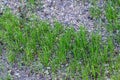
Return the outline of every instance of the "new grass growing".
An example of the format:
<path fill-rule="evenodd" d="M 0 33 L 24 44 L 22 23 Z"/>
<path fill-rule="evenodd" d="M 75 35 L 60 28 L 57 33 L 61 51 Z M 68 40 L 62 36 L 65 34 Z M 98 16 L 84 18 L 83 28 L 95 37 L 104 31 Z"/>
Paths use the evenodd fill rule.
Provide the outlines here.
<path fill-rule="evenodd" d="M 103 4 L 100 6 L 96 5 L 101 2 L 99 1 L 95 2 L 94 0 L 93 2 L 94 4 L 93 5 L 90 9 L 89 11 L 90 11 L 92 18 L 98 20 L 100 25 L 102 25 L 103 28 L 104 26 L 111 35 L 111 32 L 113 36 L 111 37 L 113 37 L 115 42 L 120 45 L 120 0 L 115 1 L 113 0 L 106 0 L 108 1 L 103 1 Z"/>
<path fill-rule="evenodd" d="M 114 44 L 117 51 L 113 52 L 116 53 L 112 55 L 114 55 L 114 59 L 110 60 L 113 62 L 110 63 L 114 64 L 113 66 L 111 65 L 109 66 L 114 67 L 115 71 L 113 69 L 113 73 L 114 75 L 110 78 L 113 80 L 119 80 L 120 77 L 117 77 L 120 75 L 118 75 L 120 72 L 119 73 L 120 67 L 118 67 L 119 63 L 118 59 L 119 61 L 120 57 L 118 56 L 120 52 L 120 49 L 117 48 L 120 46 L 120 0 L 115 1 L 113 0 L 107 0 L 102 2 L 104 3 L 100 6 L 97 5 L 99 2 L 100 1 L 94 2 L 93 7 L 91 7 L 90 11 L 92 18 L 99 21 L 98 23 L 101 24 L 96 26 L 100 26 L 106 28 L 106 30 L 109 34 L 111 38 L 111 39 L 108 40 L 110 41 L 112 38 L 113 42 L 113 43 L 111 42 L 108 42 L 110 46 L 112 44 L 110 43 Z M 108 69 L 112 70 L 111 68 Z M 115 60 L 116 60 L 118 61 L 113 61 Z M 106 35 L 108 36 L 107 33 Z M 112 46 L 111 47 L 112 49 Z"/>
<path fill-rule="evenodd" d="M 2 33 L 2 35 L 0 35 L 1 40 L 5 45 L 6 43 L 8 57 L 8 61 L 13 63 L 16 62 L 22 61 L 27 64 L 25 65 L 29 65 L 34 61 L 40 61 L 45 67 L 49 66 L 52 68 L 52 72 L 56 72 L 56 71 L 61 69 L 61 65 L 63 65 L 68 64 L 67 69 L 68 72 L 70 76 L 75 78 L 78 79 L 88 80 L 91 79 L 105 79 L 105 78 L 108 74 L 112 74 L 112 72 L 113 68 L 110 67 L 113 65 L 112 61 L 114 53 L 114 48 L 113 39 L 109 37 L 108 38 L 106 42 L 103 42 L 100 34 L 96 33 L 88 33 L 86 29 L 85 28 L 81 26 L 79 30 L 75 32 L 74 28 L 70 27 L 65 28 L 64 26 L 57 22 L 54 23 L 54 26 L 52 26 L 46 21 L 37 20 L 37 19 L 31 21 L 21 20 L 23 21 L 25 21 L 21 25 L 21 21 L 18 17 L 15 16 L 10 13 L 10 11 L 6 11 L 0 18 L 0 33 Z M 78 78 L 75 77 L 77 72 L 78 73 L 79 73 L 77 77 Z M 110 71 L 108 72 L 110 73 L 106 73 L 106 70 Z M 112 65 L 106 67 L 105 65 Z"/>

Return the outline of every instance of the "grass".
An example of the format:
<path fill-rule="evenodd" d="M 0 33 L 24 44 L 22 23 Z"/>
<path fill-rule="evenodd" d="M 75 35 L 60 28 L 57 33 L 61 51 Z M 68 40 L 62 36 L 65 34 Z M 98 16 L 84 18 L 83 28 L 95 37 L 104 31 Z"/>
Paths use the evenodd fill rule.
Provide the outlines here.
<path fill-rule="evenodd" d="M 96 24 L 100 23 L 99 24 L 104 27 L 105 27 L 111 38 L 110 40 L 109 38 L 109 41 L 112 40 L 112 42 L 108 42 L 110 46 L 111 44 L 116 45 L 115 47 L 117 47 L 118 44 L 119 46 L 120 44 L 120 23 L 119 25 L 120 21 L 119 19 L 120 17 L 120 7 L 119 9 L 120 4 L 120 0 L 115 1 L 113 0 L 106 0 L 108 1 L 104 1 L 103 6 L 100 7 L 96 5 L 96 2 L 94 2 L 94 4 L 92 8 L 90 10 L 91 16 L 95 19 L 100 21 Z M 116 75 L 115 75 L 112 77 L 110 78 L 114 80 L 119 80 L 119 77 L 117 76 L 120 76 L 116 74 L 120 74 L 119 73 L 120 67 L 118 67 L 119 63 L 119 61 L 110 60 L 112 61 L 111 64 L 113 64 L 114 68 L 116 65 L 117 69 L 115 68 L 117 73 L 115 73 Z M 116 59 L 114 60 L 119 60 L 119 57 L 116 58 L 115 55 L 116 54 L 112 54 Z M 115 49 L 111 46 L 110 50 L 112 50 L 109 52 L 112 52 L 113 49 Z M 118 56 L 120 52 L 118 49 L 117 54 L 117 56 Z M 114 70 L 110 68 L 109 68 L 110 71 Z"/>
<path fill-rule="evenodd" d="M 89 33 L 83 26 L 80 26 L 80 30 L 76 31 L 72 27 L 66 28 L 64 26 L 57 22 L 55 22 L 54 27 L 50 26 L 50 24 L 46 21 L 42 21 L 35 18 L 36 19 L 30 20 L 28 21 L 23 19 L 23 20 L 11 14 L 9 10 L 8 9 L 0 18 L 0 40 L 5 44 L 6 44 L 8 56 L 8 61 L 13 63 L 16 62 L 22 61 L 28 65 L 29 65 L 37 59 L 39 61 L 44 65 L 44 67 L 50 66 L 52 68 L 52 72 L 56 72 L 57 70 L 61 69 L 61 65 L 63 65 L 68 64 L 67 69 L 68 75 L 77 79 L 89 80 L 96 79 L 105 79 L 106 76 L 112 78 L 116 78 L 115 74 L 113 74 L 114 71 L 118 72 L 120 66 L 119 63 L 119 56 L 115 56 L 115 51 L 114 53 L 115 46 L 114 41 L 115 43 L 114 37 L 117 38 L 117 43 L 119 43 L 120 39 L 118 33 L 115 37 L 107 36 L 107 37 L 106 43 L 102 41 L 102 36 L 98 33 L 93 32 Z M 119 29 L 118 19 L 117 21 L 118 16 L 117 11 L 111 11 L 115 9 L 111 6 L 111 2 L 107 2 L 109 3 L 106 3 L 105 14 L 108 24 L 106 27 L 109 31 L 111 35 L 114 30 L 119 30 L 120 28 Z M 98 19 L 101 14 L 99 7 L 93 7 L 92 9 L 91 7 L 91 12 L 94 12 L 92 15 L 95 19 Z M 115 18 L 115 24 L 113 24 L 112 20 L 114 20 Z M 120 5 L 113 2 L 114 5 Z M 109 26 L 109 30 L 107 26 L 110 25 L 112 26 Z M 76 78 L 76 72 L 78 76 Z M 107 71 L 109 73 L 106 73 L 106 69 Z M 97 14 L 95 12 L 98 11 Z M 114 16 L 111 14 L 115 14 Z M 115 26 L 117 27 L 113 27 L 113 25 Z M 104 66 L 107 65 L 109 66 Z"/>
<path fill-rule="evenodd" d="M 99 23 L 103 26 L 107 28 L 105 29 L 109 30 L 107 31 L 113 34 L 115 34 L 114 39 L 115 37 L 115 39 L 118 43 L 118 45 L 120 41 L 118 40 L 120 40 L 119 36 L 120 36 L 119 34 L 120 30 L 120 23 L 119 25 L 120 21 L 120 18 L 119 20 L 120 16 L 120 7 L 119 9 L 120 4 L 120 0 L 115 1 L 113 0 L 107 0 L 109 1 L 104 1 L 103 6 L 100 6 L 102 7 L 95 5 L 98 3 L 94 2 L 92 3 L 94 3 L 93 7 L 91 7 L 89 11 L 90 11 L 91 15 L 94 19 L 99 20 Z M 100 22 L 101 19 L 101 24 Z M 98 0 L 97 2 L 99 2 Z"/>

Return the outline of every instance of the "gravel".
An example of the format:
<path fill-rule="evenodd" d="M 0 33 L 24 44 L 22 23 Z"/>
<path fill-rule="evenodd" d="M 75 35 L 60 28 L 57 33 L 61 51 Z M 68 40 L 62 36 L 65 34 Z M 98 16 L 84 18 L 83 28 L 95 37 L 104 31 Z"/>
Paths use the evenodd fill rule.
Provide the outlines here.
<path fill-rule="evenodd" d="M 76 29 L 80 26 L 82 25 L 86 27 L 88 28 L 86 29 L 92 30 L 94 26 L 93 22 L 95 22 L 89 18 L 90 16 L 89 11 L 89 7 L 90 9 L 91 4 L 89 4 L 89 2 L 82 3 L 84 2 L 80 1 L 79 2 L 75 0 L 44 0 L 43 3 L 43 11 L 37 11 L 37 14 L 43 19 L 47 19 L 51 22 L 54 22 L 54 19 L 59 20 L 57 21 L 64 23 L 62 24 L 74 26 L 75 30 Z"/>
<path fill-rule="evenodd" d="M 76 29 L 74 30 L 78 30 L 79 26 L 83 26 L 90 32 L 96 29 L 94 25 L 95 24 L 95 20 L 90 16 L 89 9 L 92 5 L 89 1 L 91 0 L 86 0 L 84 4 L 82 1 L 83 0 L 35 0 L 38 1 L 42 1 L 36 5 L 39 5 L 33 9 L 34 13 L 43 20 L 47 20 L 52 24 L 50 25 L 54 24 L 54 21 L 58 21 L 66 26 L 72 26 Z M 14 80 L 52 80 L 52 78 L 60 80 L 64 79 L 62 78 L 67 79 L 65 78 L 67 75 L 65 71 L 59 71 L 55 74 L 50 73 L 51 68 L 49 67 L 45 68 L 47 69 L 40 72 L 42 73 L 35 73 L 30 71 L 30 68 L 23 66 L 23 69 L 18 68 L 17 63 L 14 67 L 10 65 L 7 61 L 6 56 L 5 58 L 6 53 L 4 49 L 0 58 L 0 77 L 6 78 L 5 77 L 5 75 L 9 75 L 8 74 L 12 75 Z M 24 13 L 28 13 L 25 11 L 27 10 L 26 5 L 26 0 L 0 0 L 0 14 L 2 13 L 5 8 L 5 7 L 9 7 L 15 15 L 19 15 L 20 11 L 20 7 Z M 104 34 L 106 33 L 105 29 L 101 29 L 103 30 L 101 34 L 103 35 L 103 39 L 104 38 Z M 98 6 L 101 6 L 104 0 L 100 0 L 100 3 L 99 1 Z M 66 66 L 62 65 L 62 68 L 67 67 L 68 64 L 64 65 Z M 4 67 L 3 71 L 1 67 L 2 66 Z M 99 27 L 101 27 L 100 25 Z M 2 46 L 1 44 L 0 46 Z"/>
<path fill-rule="evenodd" d="M 42 19 L 47 20 L 53 24 L 55 20 L 56 20 L 62 23 L 67 26 L 73 26 L 76 30 L 80 27 L 78 26 L 84 26 L 89 30 L 87 31 L 92 31 L 94 28 L 94 21 L 91 17 L 89 13 L 89 9 L 91 5 L 89 1 L 86 0 L 84 4 L 82 1 L 74 0 L 41 0 L 41 2 L 39 0 L 37 1 L 40 2 L 38 5 L 40 5 L 35 8 L 35 10 L 34 10 L 37 15 Z M 15 14 L 19 12 L 19 7 L 23 6 L 22 7 L 24 13 L 26 9 L 26 4 L 25 0 L 22 0 L 20 3 L 20 0 L 0 0 L 0 5 L 3 5 L 1 11 L 4 9 L 4 6 L 8 6 L 13 12 Z M 43 4 L 41 5 L 40 3 L 41 3 Z"/>
<path fill-rule="evenodd" d="M 20 66 L 22 67 L 18 66 L 19 63 L 12 64 L 14 65 L 12 67 L 11 65 L 7 60 L 7 53 L 5 48 L 3 48 L 2 51 L 2 55 L 0 55 L 0 79 L 3 80 L 8 80 L 8 77 L 10 77 L 10 80 L 47 80 L 43 74 L 42 73 L 38 73 L 32 72 L 31 68 L 26 66 Z M 2 47 L 4 46 L 0 44 L 0 47 Z"/>
<path fill-rule="evenodd" d="M 47 20 L 52 24 L 50 25 L 54 24 L 54 21 L 58 21 L 66 26 L 72 26 L 76 29 L 74 30 L 78 30 L 79 26 L 85 26 L 89 32 L 93 30 L 94 28 L 94 21 L 91 17 L 89 11 L 90 6 L 91 6 L 90 2 L 86 0 L 84 4 L 82 1 L 72 0 L 41 0 L 41 2 L 37 4 L 38 6 L 33 9 L 34 13 L 43 20 Z M 65 80 L 67 75 L 66 73 L 64 69 L 64 68 L 68 66 L 68 64 L 62 66 L 63 70 L 62 68 L 63 71 L 57 70 L 59 71 L 55 74 L 50 73 L 51 68 L 49 67 L 48 67 L 40 73 L 31 72 L 31 66 L 26 68 L 25 66 L 22 66 L 22 69 L 19 68 L 17 63 L 13 66 L 12 66 L 8 63 L 5 54 L 6 56 L 6 52 L 2 52 L 4 53 L 0 56 L 1 58 L 0 60 L 2 60 L 0 64 L 5 67 L 4 68 L 3 71 L 0 72 L 0 77 L 4 78 L 5 80 L 6 75 L 10 74 L 13 78 L 15 80 L 47 80 L 58 79 L 58 80 L 60 79 L 62 80 L 64 78 Z M 5 8 L 5 7 L 9 7 L 12 10 L 13 14 L 18 15 L 19 17 L 19 13 L 29 14 L 29 12 L 27 12 L 28 8 L 26 6 L 26 0 L 0 0 L 0 13 L 2 13 Z M 38 1 L 40 0 L 36 0 Z M 42 2 L 42 6 L 41 4 Z"/>

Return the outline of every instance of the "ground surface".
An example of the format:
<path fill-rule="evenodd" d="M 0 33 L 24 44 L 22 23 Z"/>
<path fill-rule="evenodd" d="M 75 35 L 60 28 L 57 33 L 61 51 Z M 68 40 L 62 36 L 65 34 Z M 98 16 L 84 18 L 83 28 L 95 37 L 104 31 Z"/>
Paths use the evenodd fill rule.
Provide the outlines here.
<path fill-rule="evenodd" d="M 48 20 L 51 24 L 51 26 L 54 22 L 56 20 L 68 26 L 72 26 L 77 30 L 80 25 L 82 25 L 86 27 L 89 32 L 96 29 L 96 28 L 95 24 L 94 26 L 95 20 L 91 18 L 89 11 L 89 8 L 93 5 L 88 1 L 87 0 L 84 4 L 82 1 L 68 0 L 44 0 L 40 2 L 42 3 L 42 5 L 35 8 L 34 13 L 42 19 L 44 20 Z M 25 67 L 24 64 L 19 67 L 19 64 L 15 63 L 14 66 L 11 66 L 10 62 L 9 64 L 8 62 L 5 55 L 7 55 L 5 46 L 4 46 L 1 42 L 0 47 L 2 51 L 0 51 L 3 54 L 0 57 L 0 78 L 5 79 L 10 77 L 8 76 L 13 76 L 10 78 L 13 78 L 15 80 L 54 80 L 52 79 L 58 80 L 67 79 L 69 80 L 68 76 L 65 72 L 63 69 L 63 71 L 59 71 L 55 74 L 53 74 L 48 70 L 50 70 L 49 66 L 46 70 L 46 68 L 41 69 L 41 72 L 37 72 L 37 73 L 33 71 L 33 67 L 37 67 L 36 68 L 38 71 L 39 69 L 37 65 L 43 65 L 36 63 L 31 63 L 34 64 L 38 64 L 35 66 L 31 65 L 30 67 Z M 19 7 L 23 6 L 22 7 L 22 10 L 25 11 L 26 9 L 25 7 L 26 3 L 24 2 L 20 3 L 19 0 L 0 0 L 0 5 L 1 13 L 5 6 L 7 6 L 12 9 L 13 13 L 17 15 L 19 15 Z M 99 6 L 102 6 L 103 0 L 101 0 L 98 3 Z M 105 34 L 105 30 L 103 30 L 103 35 Z M 30 15 L 28 14 L 27 14 L 28 16 Z M 66 64 L 65 66 L 67 66 Z M 72 80 L 74 80 L 73 78 Z"/>
<path fill-rule="evenodd" d="M 75 27 L 76 30 L 80 25 L 85 25 L 83 26 L 87 27 L 87 29 L 91 31 L 92 29 L 93 31 L 94 25 L 94 20 L 92 20 L 89 13 L 89 9 L 91 5 L 89 1 L 85 1 L 85 3 L 81 1 L 73 0 L 45 0 L 41 1 L 41 2 L 42 4 L 35 8 L 35 10 L 34 10 L 38 16 L 42 19 L 46 19 L 50 21 L 52 23 L 56 20 L 60 21 L 61 22 L 66 25 L 67 25 L 71 26 L 70 25 Z M 22 4 L 18 1 L 20 0 L 13 0 L 11 1 L 7 0 L 3 0 L 3 1 L 1 0 L 1 5 L 2 4 L 4 4 L 4 6 L 8 6 L 12 9 L 14 13 L 19 12 L 19 7 L 22 6 L 24 7 L 23 10 L 24 13 L 25 11 L 26 10 L 24 6 L 27 4 L 24 1 Z M 102 5 L 102 0 L 99 3 L 99 5 Z M 40 2 L 40 1 L 37 1 L 39 2 Z"/>
<path fill-rule="evenodd" d="M 38 7 L 35 11 L 38 16 L 42 19 L 46 20 L 46 19 L 50 21 L 52 24 L 55 20 L 56 19 L 62 23 L 68 26 L 74 26 L 75 29 L 78 30 L 76 29 L 80 26 L 78 25 L 82 25 L 86 26 L 86 27 L 89 31 L 93 30 L 94 24 L 94 20 L 91 20 L 90 15 L 88 10 L 90 7 L 92 5 L 88 3 L 90 2 L 83 3 L 82 1 L 68 0 L 43 0 L 42 3 L 43 3 L 42 8 Z M 14 80 L 43 80 L 50 79 L 51 77 L 49 73 L 48 72 L 49 71 L 44 71 L 46 75 L 47 72 L 47 78 L 46 79 L 45 75 L 40 73 L 41 74 L 34 74 L 36 73 L 29 74 L 31 73 L 29 68 L 27 68 L 23 66 L 22 68 L 18 68 L 17 64 L 14 65 L 16 66 L 10 66 L 10 65 L 7 61 L 5 54 L 6 55 L 4 48 L 3 50 L 2 48 L 2 53 L 3 53 L 0 57 L 0 63 L 3 68 L 4 68 L 1 72 L 0 70 L 0 75 L 2 78 L 6 78 L 7 74 L 9 78 L 9 74 L 12 75 Z M 1 10 L 2 11 L 6 5 L 7 6 L 12 10 L 14 14 L 18 14 L 19 10 L 18 8 L 21 6 L 23 6 L 23 8 L 26 4 L 24 1 L 22 5 L 19 1 L 20 0 L 0 0 Z M 58 72 L 59 78 L 59 80 L 61 76 L 62 77 L 63 77 L 67 74 L 63 73 L 63 75 L 62 73 Z M 24 8 L 23 11 L 25 10 Z M 1 44 L 0 46 L 2 46 Z M 59 75 L 62 74 L 60 75 L 62 76 Z"/>

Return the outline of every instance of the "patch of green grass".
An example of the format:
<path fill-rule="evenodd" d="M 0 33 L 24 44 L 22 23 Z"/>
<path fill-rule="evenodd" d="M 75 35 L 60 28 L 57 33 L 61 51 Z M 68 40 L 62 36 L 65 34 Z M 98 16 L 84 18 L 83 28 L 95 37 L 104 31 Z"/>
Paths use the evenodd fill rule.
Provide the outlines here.
<path fill-rule="evenodd" d="M 91 15 L 91 17 L 95 18 L 95 19 L 100 17 L 102 13 L 100 9 L 98 8 L 100 7 L 96 7 L 95 5 L 91 7 L 89 11 Z"/>
<path fill-rule="evenodd" d="M 108 29 L 115 31 L 116 30 L 120 30 L 120 25 L 119 22 L 120 24 L 119 17 L 120 17 L 119 14 L 120 12 L 119 7 L 116 2 L 112 1 L 108 1 L 106 5 L 105 12 L 106 19 L 108 20 Z M 119 4 L 119 0 L 117 1 Z"/>
<path fill-rule="evenodd" d="M 94 3 L 93 7 L 90 8 L 90 12 L 91 16 L 97 20 L 101 20 L 102 22 L 102 23 L 99 21 L 102 26 L 106 28 L 110 33 L 111 35 L 111 33 L 115 35 L 111 36 L 116 39 L 114 39 L 119 45 L 120 43 L 119 39 L 120 41 L 120 34 L 119 36 L 120 28 L 120 7 L 119 9 L 120 3 L 119 5 L 120 1 L 120 0 L 115 1 L 113 0 L 107 0 L 109 1 L 104 1 L 103 5 L 104 6 L 100 7 L 97 5 L 96 4 L 100 1 L 95 2 L 95 5 Z"/>
<path fill-rule="evenodd" d="M 9 73 L 7 76 L 6 74 L 5 80 L 13 80 L 13 79 Z"/>
<path fill-rule="evenodd" d="M 104 47 L 105 50 L 103 51 L 106 53 L 103 58 L 107 60 L 107 62 L 111 63 L 108 65 L 110 65 L 108 69 L 109 73 L 110 72 L 109 74 L 113 76 L 113 80 L 117 80 L 120 78 L 116 75 L 120 74 L 118 72 L 120 69 L 119 62 L 118 60 L 120 59 L 118 56 L 117 59 L 115 54 L 117 53 L 117 57 L 119 54 L 120 50 L 119 50 L 115 52 L 114 53 L 114 49 L 113 45 L 117 45 L 115 44 L 120 45 L 120 18 L 119 20 L 120 16 L 120 7 L 119 9 L 120 4 L 120 0 L 115 1 L 113 0 L 107 0 L 106 2 L 105 0 L 102 7 L 98 7 L 98 5 L 96 5 L 97 3 L 94 4 L 92 8 L 91 6 L 90 12 L 92 17 L 96 19 L 97 20 L 101 20 L 102 22 L 101 24 L 101 21 L 99 26 L 102 25 L 102 27 L 105 27 L 110 36 L 108 38 L 107 43 L 108 41 L 107 46 Z M 99 11 L 102 11 L 101 16 L 99 15 Z M 108 55 L 108 53 L 113 53 L 110 55 Z M 116 68 L 114 68 L 110 66 L 118 67 Z M 103 19 L 102 15 L 103 17 L 104 15 L 104 21 Z M 108 56 L 112 58 L 110 58 L 106 57 Z M 115 72 L 116 74 L 114 75 L 113 73 Z M 118 46 L 114 46 L 116 47 Z"/>
<path fill-rule="evenodd" d="M 30 65 L 36 58 L 45 66 L 51 66 L 53 72 L 57 72 L 57 69 L 61 69 L 60 66 L 63 65 L 68 64 L 68 72 L 73 73 L 74 71 L 74 74 L 79 73 L 80 78 L 87 80 L 92 79 L 96 79 L 100 78 L 101 79 L 105 77 L 105 68 L 104 64 L 114 65 L 110 62 L 112 62 L 114 52 L 114 48 L 113 39 L 109 37 L 105 43 L 102 40 L 102 36 L 97 33 L 95 33 L 91 32 L 89 36 L 89 34 L 85 28 L 81 26 L 79 30 L 75 32 L 74 28 L 67 28 L 63 27 L 60 23 L 56 22 L 55 21 L 54 27 L 51 27 L 49 23 L 46 21 L 37 20 L 37 19 L 30 21 L 26 21 L 26 22 L 13 15 L 8 11 L 1 16 L 0 20 L 0 24 L 1 28 L 0 33 L 4 33 L 5 34 L 0 36 L 3 40 L 3 42 L 7 44 L 8 60 L 11 62 L 17 62 L 21 60 L 28 65 Z M 111 67 L 108 68 L 112 71 Z M 21 24 L 21 20 L 22 22 L 24 24 Z M 22 57 L 19 56 L 22 55 Z"/>

